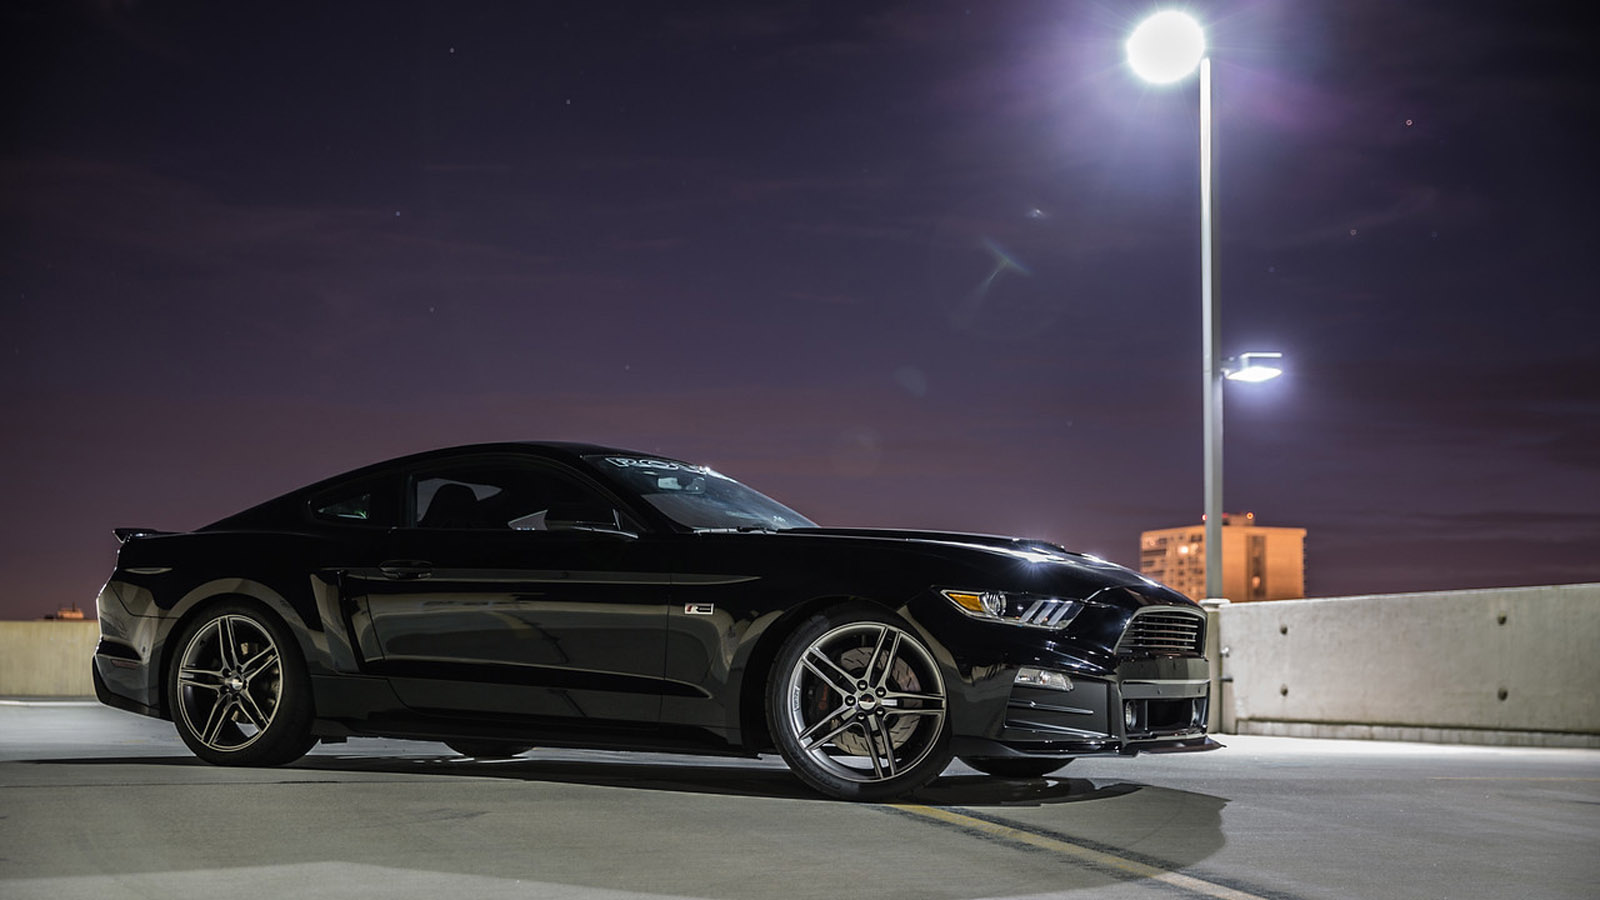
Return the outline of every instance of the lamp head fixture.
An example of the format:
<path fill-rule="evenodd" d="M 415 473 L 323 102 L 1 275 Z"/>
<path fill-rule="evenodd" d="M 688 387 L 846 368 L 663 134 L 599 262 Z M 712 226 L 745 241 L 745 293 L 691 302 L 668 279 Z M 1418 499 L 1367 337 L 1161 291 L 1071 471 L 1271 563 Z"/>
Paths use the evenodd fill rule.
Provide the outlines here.
<path fill-rule="evenodd" d="M 1224 360 L 1220 368 L 1225 378 L 1231 380 L 1255 383 L 1272 379 L 1282 374 L 1283 370 L 1279 365 L 1264 364 L 1256 360 L 1281 360 L 1284 355 L 1280 352 L 1248 352 Z"/>
<path fill-rule="evenodd" d="M 1165 10 L 1148 17 L 1135 29 L 1125 45 L 1128 62 L 1138 76 L 1148 82 L 1156 84 L 1167 84 L 1183 79 L 1198 66 L 1206 51 L 1206 42 L 1203 30 L 1191 15 L 1175 10 Z"/>

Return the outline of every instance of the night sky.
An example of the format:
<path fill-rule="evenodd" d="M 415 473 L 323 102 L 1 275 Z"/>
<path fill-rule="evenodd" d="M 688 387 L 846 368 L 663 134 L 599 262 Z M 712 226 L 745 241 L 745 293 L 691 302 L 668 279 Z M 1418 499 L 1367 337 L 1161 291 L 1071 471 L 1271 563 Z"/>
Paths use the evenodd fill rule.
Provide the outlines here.
<path fill-rule="evenodd" d="M 114 526 L 190 529 L 315 479 L 404 452 L 484 440 L 581 439 L 707 462 L 827 524 L 944 528 L 1040 537 L 1137 566 L 1139 530 L 1198 522 L 1202 508 L 1197 83 L 1147 87 L 1122 62 L 1122 41 L 1151 5 L 1124 2 L 316 3 L 37 0 L 0 6 L 4 105 L 0 150 L 0 618 L 33 618 L 72 602 L 89 609 L 115 558 Z M 1223 351 L 1283 350 L 1285 378 L 1226 387 L 1226 508 L 1309 530 L 1307 588 L 1312 596 L 1600 580 L 1600 256 L 1597 89 L 1590 35 L 1558 5 L 1375 0 L 1248 0 L 1193 5 L 1214 45 L 1220 301 Z"/>

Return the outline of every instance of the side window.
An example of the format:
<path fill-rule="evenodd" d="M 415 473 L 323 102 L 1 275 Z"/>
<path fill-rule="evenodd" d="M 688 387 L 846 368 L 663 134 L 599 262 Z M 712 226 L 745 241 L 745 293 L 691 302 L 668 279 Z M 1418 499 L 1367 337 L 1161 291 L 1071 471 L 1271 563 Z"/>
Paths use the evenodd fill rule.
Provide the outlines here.
<path fill-rule="evenodd" d="M 552 468 L 533 464 L 511 462 L 496 464 L 478 464 L 422 473 L 412 481 L 412 499 L 417 528 L 545 531 L 628 528 L 621 513 L 601 494 L 574 477 Z"/>
<path fill-rule="evenodd" d="M 329 522 L 376 527 L 392 527 L 396 521 L 395 508 L 396 484 L 393 478 L 362 481 L 356 484 L 348 484 L 325 492 L 312 498 L 308 504 L 313 519 Z"/>
<path fill-rule="evenodd" d="M 503 493 L 504 489 L 493 483 L 484 483 L 484 475 L 477 473 L 454 473 L 450 476 L 437 476 L 418 479 L 415 483 L 414 498 L 418 526 L 426 528 L 484 528 L 495 527 L 490 523 L 488 507 L 484 503 Z"/>
<path fill-rule="evenodd" d="M 314 511 L 316 516 L 324 518 L 366 521 L 370 519 L 372 506 L 372 496 L 369 491 L 358 495 L 334 501 Z"/>

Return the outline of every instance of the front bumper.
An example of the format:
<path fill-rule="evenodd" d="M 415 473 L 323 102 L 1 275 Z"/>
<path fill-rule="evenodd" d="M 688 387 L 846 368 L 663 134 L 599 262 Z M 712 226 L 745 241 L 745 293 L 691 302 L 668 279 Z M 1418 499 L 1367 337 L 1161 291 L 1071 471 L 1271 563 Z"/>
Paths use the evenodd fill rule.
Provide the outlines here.
<path fill-rule="evenodd" d="M 1220 746 L 1205 736 L 1209 701 L 1208 665 L 1204 658 L 1183 657 L 1123 660 L 1107 678 L 1072 673 L 1070 691 L 1015 684 L 1016 667 L 1005 667 L 991 677 L 1012 680 L 998 715 L 988 717 L 992 725 L 981 734 L 954 735 L 953 748 L 958 755 L 993 757 L 1071 757 L 1093 755 L 1131 755 L 1143 752 L 1170 752 L 1213 749 Z"/>

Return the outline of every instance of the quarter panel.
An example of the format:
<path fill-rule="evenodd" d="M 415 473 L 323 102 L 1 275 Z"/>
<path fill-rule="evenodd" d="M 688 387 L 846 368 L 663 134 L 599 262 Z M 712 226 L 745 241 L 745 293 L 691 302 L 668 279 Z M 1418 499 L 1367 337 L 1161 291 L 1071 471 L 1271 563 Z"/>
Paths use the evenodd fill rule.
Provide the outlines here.
<path fill-rule="evenodd" d="M 348 555 L 341 542 L 310 533 L 217 532 L 133 537 L 120 547 L 117 567 L 102 597 L 102 635 L 126 643 L 139 656 L 136 667 L 98 655 L 95 665 L 110 691 L 156 710 L 165 707 L 163 682 L 175 632 L 203 606 L 226 597 L 256 601 L 284 621 L 297 638 L 311 675 L 350 670 L 353 663 L 347 635 L 323 630 L 326 612 L 334 606 L 332 577 L 319 564 Z"/>

